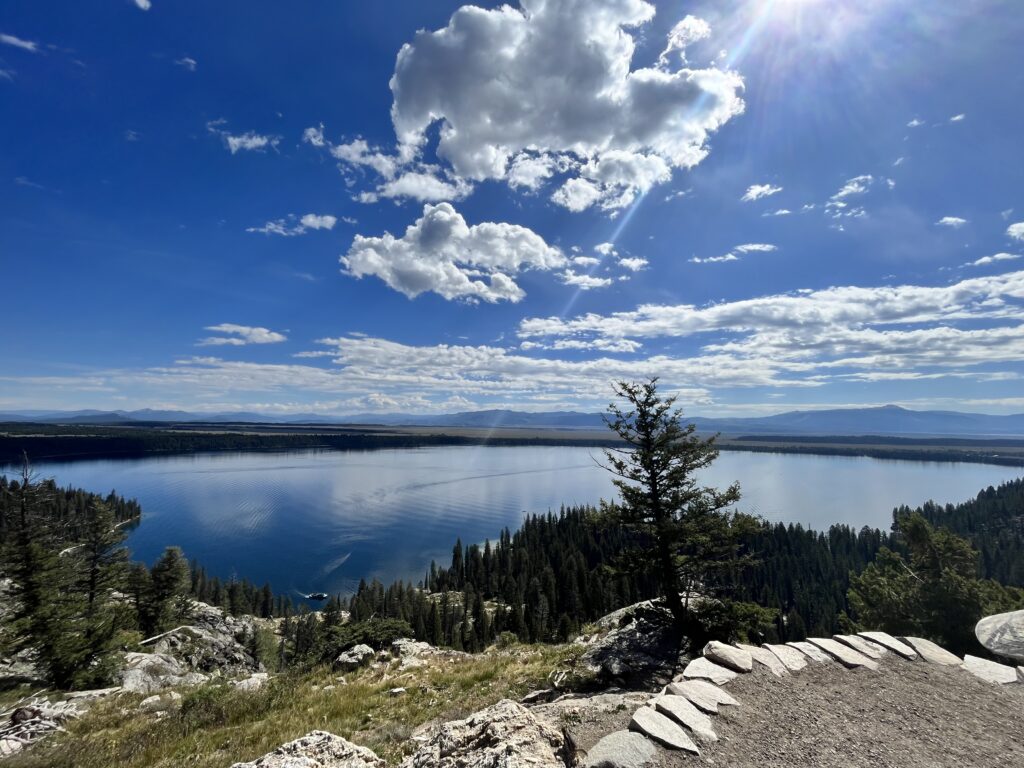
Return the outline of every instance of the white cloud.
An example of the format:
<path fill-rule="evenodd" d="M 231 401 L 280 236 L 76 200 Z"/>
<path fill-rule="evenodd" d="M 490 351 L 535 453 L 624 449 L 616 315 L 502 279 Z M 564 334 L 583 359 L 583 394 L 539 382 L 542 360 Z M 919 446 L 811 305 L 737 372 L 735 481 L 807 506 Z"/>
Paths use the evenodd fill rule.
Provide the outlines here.
<path fill-rule="evenodd" d="M 735 247 L 728 253 L 720 256 L 706 257 L 693 257 L 689 259 L 689 262 L 697 264 L 718 263 L 724 263 L 738 261 L 742 255 L 749 253 L 764 252 L 772 252 L 778 250 L 777 246 L 770 244 L 752 243 L 739 245 Z"/>
<path fill-rule="evenodd" d="M 669 59 L 670 54 L 674 52 L 678 53 L 681 64 L 687 64 L 686 49 L 695 42 L 709 38 L 711 34 L 711 26 L 704 20 L 691 15 L 687 15 L 673 27 L 668 36 L 665 48 L 659 57 L 658 62 L 660 68 L 667 69 L 671 67 Z"/>
<path fill-rule="evenodd" d="M 648 260 L 640 257 L 630 257 L 628 258 L 621 258 L 618 263 L 622 267 L 631 271 L 639 271 L 649 264 Z"/>
<path fill-rule="evenodd" d="M 407 171 L 396 178 L 387 182 L 371 193 L 365 193 L 357 198 L 362 202 L 375 202 L 380 198 L 407 198 L 422 202 L 435 202 L 459 200 L 468 195 L 472 190 L 471 186 L 462 181 L 448 182 L 429 172 Z"/>
<path fill-rule="evenodd" d="M 968 267 L 983 266 L 999 262 L 1020 259 L 1021 255 L 1002 252 L 983 257 L 962 266 Z"/>
<path fill-rule="evenodd" d="M 137 131 L 130 129 L 126 129 L 123 135 L 126 141 L 131 142 L 136 142 L 140 140 L 141 136 Z"/>
<path fill-rule="evenodd" d="M 668 55 L 707 35 L 707 24 L 691 17 L 674 27 L 657 67 L 632 69 L 636 32 L 654 16 L 654 6 L 642 0 L 525 0 L 519 9 L 508 5 L 488 10 L 469 5 L 457 9 L 446 27 L 435 31 L 422 30 L 399 51 L 392 83 L 392 120 L 399 142 L 395 157 L 404 165 L 416 166 L 435 127 L 439 128 L 436 155 L 450 167 L 453 177 L 470 182 L 496 179 L 535 192 L 557 173 L 565 175 L 551 199 L 575 212 L 597 205 L 605 209 L 623 208 L 643 192 L 670 179 L 673 170 L 693 167 L 707 155 L 707 136 L 743 110 L 741 78 L 735 73 L 713 68 L 670 67 Z"/>
<path fill-rule="evenodd" d="M 261 327 L 254 327 L 226 323 L 207 327 L 205 330 L 225 335 L 209 337 L 200 340 L 195 344 L 198 346 L 243 346 L 253 344 L 266 344 L 283 342 L 287 340 L 286 335 Z"/>
<path fill-rule="evenodd" d="M 356 236 L 348 252 L 341 260 L 345 273 L 358 278 L 370 275 L 378 277 L 393 289 L 412 299 L 424 292 L 432 291 L 447 299 L 518 302 L 526 293 L 511 278 L 522 270 L 533 269 L 545 271 L 565 266 L 567 260 L 563 253 L 528 228 L 505 223 L 483 223 L 471 226 L 449 203 L 424 206 L 422 217 L 409 227 L 400 239 L 387 233 L 380 237 Z"/>
<path fill-rule="evenodd" d="M 924 125 L 924 122 L 919 119 L 915 118 L 908 122 L 907 127 L 914 128 Z"/>
<path fill-rule="evenodd" d="M 755 201 L 762 198 L 771 196 L 783 191 L 783 187 L 774 185 L 770 184 L 757 184 L 749 186 L 745 193 L 741 198 L 741 201 L 748 202 Z"/>
<path fill-rule="evenodd" d="M 893 166 L 896 167 L 902 166 L 905 162 L 906 158 L 903 156 L 901 156 L 894 161 Z"/>
<path fill-rule="evenodd" d="M 601 278 L 586 274 L 577 273 L 570 269 L 566 269 L 560 276 L 563 282 L 568 285 L 574 285 L 583 290 L 589 290 L 597 288 L 606 287 L 614 281 L 610 278 Z"/>
<path fill-rule="evenodd" d="M 742 254 L 754 252 L 772 252 L 778 250 L 777 246 L 771 244 L 755 243 L 750 244 L 745 244 L 737 246 L 733 249 L 734 251 Z"/>
<path fill-rule="evenodd" d="M 773 217 L 786 216 L 791 215 L 792 212 L 788 209 L 778 209 L 772 212 L 766 212 L 761 215 L 764 217 Z"/>
<path fill-rule="evenodd" d="M 151 0 L 133 0 L 134 4 L 140 9 L 144 11 L 150 10 L 152 6 Z"/>
<path fill-rule="evenodd" d="M 265 151 L 268 147 L 276 149 L 281 137 L 263 135 L 250 131 L 240 135 L 224 134 L 224 139 L 228 148 L 233 155 L 240 151 Z"/>
<path fill-rule="evenodd" d="M 599 265 L 602 261 L 598 258 L 586 256 L 576 256 L 571 259 L 572 263 L 578 266 L 585 267 L 590 267 Z"/>
<path fill-rule="evenodd" d="M 39 43 L 27 40 L 8 34 L 0 33 L 0 44 L 16 47 L 29 52 L 35 53 L 39 52 Z"/>
<path fill-rule="evenodd" d="M 11 81 L 14 79 L 14 70 L 4 69 L 0 68 L 0 79 Z"/>
<path fill-rule="evenodd" d="M 1013 208 L 1009 208 L 1000 212 L 1000 215 L 1003 220 L 1008 220 L 1013 213 L 1014 209 Z"/>
<path fill-rule="evenodd" d="M 1006 234 L 1011 238 L 1018 240 L 1024 241 L 1024 222 L 1019 222 L 1010 225 L 1006 230 Z"/>
<path fill-rule="evenodd" d="M 197 69 L 197 61 L 190 57 L 186 56 L 179 59 L 175 60 L 175 64 L 191 72 L 195 72 Z"/>
<path fill-rule="evenodd" d="M 943 226 L 958 229 L 969 223 L 967 220 L 959 217 L 951 216 L 945 216 L 935 222 L 935 226 Z"/>
<path fill-rule="evenodd" d="M 966 118 L 966 114 L 960 113 L 949 118 L 949 122 L 953 123 L 962 121 Z"/>
<path fill-rule="evenodd" d="M 698 264 L 707 263 L 721 263 L 737 261 L 740 258 L 731 252 L 720 256 L 708 257 L 693 257 L 688 260 L 689 262 Z"/>
<path fill-rule="evenodd" d="M 618 255 L 613 243 L 612 242 L 603 242 L 593 247 L 595 252 L 603 256 Z"/>
<path fill-rule="evenodd" d="M 372 147 L 364 139 L 358 138 L 356 140 L 346 143 L 331 146 L 330 152 L 335 158 L 354 165 L 368 166 L 387 179 L 393 178 L 398 168 L 398 162 L 396 158 L 388 156 L 378 148 Z M 312 132 L 317 130 L 309 127 L 304 134 L 304 138 L 315 146 L 322 146 L 326 143 L 323 134 L 322 125 L 319 130 L 319 136 Z"/>
<path fill-rule="evenodd" d="M 310 213 L 304 215 L 296 221 L 297 217 L 292 213 L 286 218 L 270 221 L 260 227 L 251 227 L 246 229 L 247 232 L 285 236 L 296 236 L 305 234 L 308 230 L 332 230 L 338 220 L 335 216 L 326 214 L 321 215 Z"/>
<path fill-rule="evenodd" d="M 874 181 L 874 177 L 869 174 L 865 174 L 849 179 L 830 199 L 834 201 L 839 201 L 851 196 L 862 195 L 868 191 Z"/>

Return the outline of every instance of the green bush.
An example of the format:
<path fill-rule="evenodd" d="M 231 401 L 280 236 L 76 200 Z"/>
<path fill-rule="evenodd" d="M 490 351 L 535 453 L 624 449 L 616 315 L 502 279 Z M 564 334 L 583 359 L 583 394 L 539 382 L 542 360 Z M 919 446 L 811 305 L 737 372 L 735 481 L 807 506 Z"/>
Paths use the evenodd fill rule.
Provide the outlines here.
<path fill-rule="evenodd" d="M 397 639 L 414 637 L 413 629 L 406 620 L 373 618 L 367 620 L 330 628 L 328 638 L 328 654 L 335 655 L 360 644 L 365 644 L 376 650 L 387 648 Z"/>

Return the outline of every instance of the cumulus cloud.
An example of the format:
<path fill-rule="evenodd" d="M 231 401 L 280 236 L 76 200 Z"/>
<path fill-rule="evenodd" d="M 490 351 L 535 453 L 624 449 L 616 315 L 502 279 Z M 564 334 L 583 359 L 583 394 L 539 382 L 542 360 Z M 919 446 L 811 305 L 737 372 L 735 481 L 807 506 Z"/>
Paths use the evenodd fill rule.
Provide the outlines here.
<path fill-rule="evenodd" d="M 240 135 L 225 134 L 224 139 L 228 148 L 233 155 L 240 151 L 265 151 L 268 147 L 276 149 L 281 137 L 263 135 L 250 131 Z"/>
<path fill-rule="evenodd" d="M 266 344 L 283 342 L 287 340 L 286 335 L 261 327 L 254 327 L 225 323 L 206 327 L 205 330 L 225 335 L 209 337 L 199 340 L 195 345 L 200 346 L 242 346 L 254 344 Z"/>
<path fill-rule="evenodd" d="M 589 274 L 576 273 L 574 270 L 568 269 L 561 273 L 560 277 L 565 284 L 577 286 L 582 290 L 589 290 L 597 288 L 606 287 L 614 281 L 610 278 L 602 278 L 593 276 Z"/>
<path fill-rule="evenodd" d="M 1011 238 L 1018 240 L 1024 241 L 1024 222 L 1019 222 L 1010 225 L 1006 230 L 1006 234 Z"/>
<path fill-rule="evenodd" d="M 783 187 L 770 184 L 757 184 L 749 186 L 740 201 L 747 202 L 755 201 L 759 199 L 771 196 L 783 191 Z"/>
<path fill-rule="evenodd" d="M 741 76 L 715 67 L 693 68 L 684 63 L 685 47 L 710 33 L 705 22 L 689 16 L 674 27 L 656 67 L 632 68 L 637 34 L 654 17 L 654 5 L 643 0 L 524 0 L 518 8 L 507 4 L 490 10 L 468 4 L 456 10 L 443 29 L 421 31 L 399 51 L 391 84 L 393 99 L 391 118 L 399 144 L 393 154 L 367 147 L 365 152 L 339 158 L 345 163 L 375 167 L 387 183 L 399 172 L 377 167 L 395 163 L 417 173 L 431 136 L 439 137 L 434 153 L 444 163 L 450 190 L 485 180 L 503 180 L 513 187 L 535 192 L 549 183 L 557 184 L 551 200 L 575 212 L 597 206 L 610 211 L 629 205 L 639 194 L 670 179 L 674 170 L 693 168 L 707 155 L 707 137 L 743 110 Z M 321 131 L 310 130 L 308 142 L 327 146 Z"/>
<path fill-rule="evenodd" d="M 640 257 L 629 257 L 625 258 L 622 258 L 618 260 L 619 265 L 628 270 L 633 271 L 639 271 L 649 264 L 648 260 Z"/>
<path fill-rule="evenodd" d="M 951 216 L 945 216 L 935 222 L 936 226 L 943 226 L 958 229 L 969 223 L 967 220 L 959 217 Z"/>
<path fill-rule="evenodd" d="M 1022 255 L 1016 254 L 1012 254 L 1004 252 L 1000 252 L 989 256 L 983 257 L 962 266 L 968 267 L 983 266 L 1000 262 L 1020 259 Z"/>
<path fill-rule="evenodd" d="M 35 53 L 39 52 L 39 43 L 20 38 L 16 36 L 2 33 L 0 33 L 0 44 L 16 47 L 29 52 Z"/>
<path fill-rule="evenodd" d="M 428 290 L 450 299 L 493 302 L 521 300 L 526 294 L 512 278 L 522 270 L 548 271 L 566 266 L 567 259 L 560 249 L 549 245 L 538 235 L 526 227 L 504 223 L 483 223 L 470 226 L 450 203 L 424 206 L 422 215 L 399 239 L 388 233 L 380 237 L 356 236 L 348 252 L 341 260 L 345 273 L 358 278 L 370 275 L 378 277 L 393 289 L 412 299 Z"/>
<path fill-rule="evenodd" d="M 251 233 L 271 234 L 283 236 L 295 236 L 302 235 L 311 230 L 332 230 L 338 220 L 335 216 L 327 214 L 322 215 L 310 213 L 299 217 L 292 214 L 285 218 L 271 221 L 259 227 L 250 227 L 245 230 Z"/>

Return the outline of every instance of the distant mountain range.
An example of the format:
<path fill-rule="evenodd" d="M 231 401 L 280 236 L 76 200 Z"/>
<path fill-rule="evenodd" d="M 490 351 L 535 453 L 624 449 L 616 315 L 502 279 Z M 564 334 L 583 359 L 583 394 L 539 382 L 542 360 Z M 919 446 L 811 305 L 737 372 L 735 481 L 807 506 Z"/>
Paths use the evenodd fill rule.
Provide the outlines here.
<path fill-rule="evenodd" d="M 862 435 L 957 437 L 1024 437 L 1024 414 L 996 415 L 950 411 L 918 411 L 890 405 L 881 407 L 794 411 L 763 417 L 731 418 L 687 417 L 703 432 L 720 432 L 729 435 Z M 176 422 L 305 424 L 463 427 L 470 428 L 603 429 L 602 414 L 570 411 L 530 412 L 507 410 L 487 410 L 426 416 L 410 414 L 361 414 L 339 417 L 310 413 L 277 417 L 248 412 L 206 414 L 175 411 L 143 409 L 132 411 L 22 411 L 0 414 L 0 421 L 69 424 L 123 425 Z"/>

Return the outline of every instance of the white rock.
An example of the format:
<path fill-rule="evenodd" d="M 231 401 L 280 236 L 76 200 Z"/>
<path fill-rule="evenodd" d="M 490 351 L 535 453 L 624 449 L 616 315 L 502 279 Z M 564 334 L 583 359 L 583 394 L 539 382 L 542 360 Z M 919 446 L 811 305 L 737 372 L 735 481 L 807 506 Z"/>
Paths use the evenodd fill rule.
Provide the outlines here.
<path fill-rule="evenodd" d="M 369 749 L 354 744 L 341 737 L 322 731 L 313 731 L 305 736 L 283 745 L 272 752 L 254 761 L 245 763 L 235 763 L 231 768 L 386 768 L 386 764 Z"/>
<path fill-rule="evenodd" d="M 139 705 L 140 709 L 147 712 L 163 712 L 179 704 L 182 700 L 182 696 L 174 690 L 165 694 L 159 695 L 152 695 L 142 700 Z"/>
<path fill-rule="evenodd" d="M 682 675 L 687 679 L 707 679 L 719 685 L 725 684 L 738 677 L 737 673 L 723 667 L 715 663 L 704 657 L 700 657 L 690 662 L 684 670 Z"/>
<path fill-rule="evenodd" d="M 241 691 L 252 692 L 257 691 L 265 686 L 269 679 L 269 673 L 255 673 L 246 678 L 235 681 L 233 684 L 236 689 Z"/>
<path fill-rule="evenodd" d="M 849 635 L 835 634 L 833 639 L 850 647 L 862 654 L 874 660 L 880 660 L 888 651 L 883 647 L 875 644 L 861 637 L 854 635 Z"/>
<path fill-rule="evenodd" d="M 809 638 L 808 641 L 839 661 L 843 665 L 849 668 L 863 667 L 873 670 L 878 670 L 878 664 L 868 657 L 850 647 L 830 638 Z"/>
<path fill-rule="evenodd" d="M 916 651 L 909 645 L 884 632 L 876 631 L 859 632 L 859 635 L 874 643 L 884 647 L 909 660 L 914 660 L 918 658 Z"/>
<path fill-rule="evenodd" d="M 703 656 L 709 660 L 736 672 L 749 673 L 752 669 L 752 659 L 751 654 L 744 650 L 718 641 L 711 641 L 702 649 Z"/>
<path fill-rule="evenodd" d="M 739 702 L 717 686 L 704 680 L 696 679 L 670 683 L 666 690 L 668 694 L 685 697 L 701 710 L 710 713 L 718 713 L 718 706 L 738 706 Z"/>
<path fill-rule="evenodd" d="M 388 694 L 393 697 L 402 695 L 406 693 L 406 688 L 402 687 L 396 687 L 388 690 Z"/>
<path fill-rule="evenodd" d="M 781 677 L 788 674 L 786 666 L 781 662 L 777 656 L 767 649 L 754 646 L 736 643 L 738 648 L 748 653 L 754 661 L 768 668 L 776 677 Z"/>
<path fill-rule="evenodd" d="M 1000 684 L 1018 683 L 1018 673 L 1016 668 L 970 655 L 965 655 L 963 662 L 963 667 L 977 677 L 988 682 Z"/>
<path fill-rule="evenodd" d="M 716 742 L 718 738 L 714 731 L 710 717 L 702 712 L 684 696 L 669 694 L 654 699 L 653 703 L 655 708 L 688 728 L 702 741 L 711 742 Z"/>
<path fill-rule="evenodd" d="M 770 644 L 766 644 L 762 647 L 769 651 L 778 658 L 781 663 L 789 670 L 795 672 L 803 669 L 808 665 L 807 656 L 800 651 L 787 645 Z"/>
<path fill-rule="evenodd" d="M 369 646 L 364 644 L 360 644 L 342 653 L 335 659 L 334 664 L 336 668 L 342 671 L 353 671 L 369 663 L 374 658 L 374 650 Z"/>
<path fill-rule="evenodd" d="M 21 751 L 24 746 L 23 742 L 15 739 L 0 739 L 0 757 L 7 757 L 15 754 Z"/>
<path fill-rule="evenodd" d="M 628 731 L 617 731 L 603 737 L 587 754 L 585 768 L 642 768 L 650 764 L 658 752 L 653 743 L 640 733 Z"/>
<path fill-rule="evenodd" d="M 696 745 L 679 724 L 648 706 L 643 706 L 634 713 L 630 723 L 630 729 L 641 732 L 656 741 L 670 748 L 684 750 L 699 755 L 699 750 Z"/>
<path fill-rule="evenodd" d="M 814 661 L 821 663 L 831 662 L 831 658 L 817 647 L 811 643 L 806 641 L 796 641 L 787 643 L 787 645 L 798 650 Z"/>
<path fill-rule="evenodd" d="M 979 621 L 975 629 L 975 633 L 981 644 L 991 651 L 1001 656 L 1020 661 L 1024 661 L 1024 610 L 1019 610 L 986 617 Z"/>
<path fill-rule="evenodd" d="M 901 640 L 909 645 L 925 660 L 932 663 L 949 666 L 959 666 L 963 663 L 960 658 L 931 641 L 922 638 L 912 637 L 902 637 Z"/>

